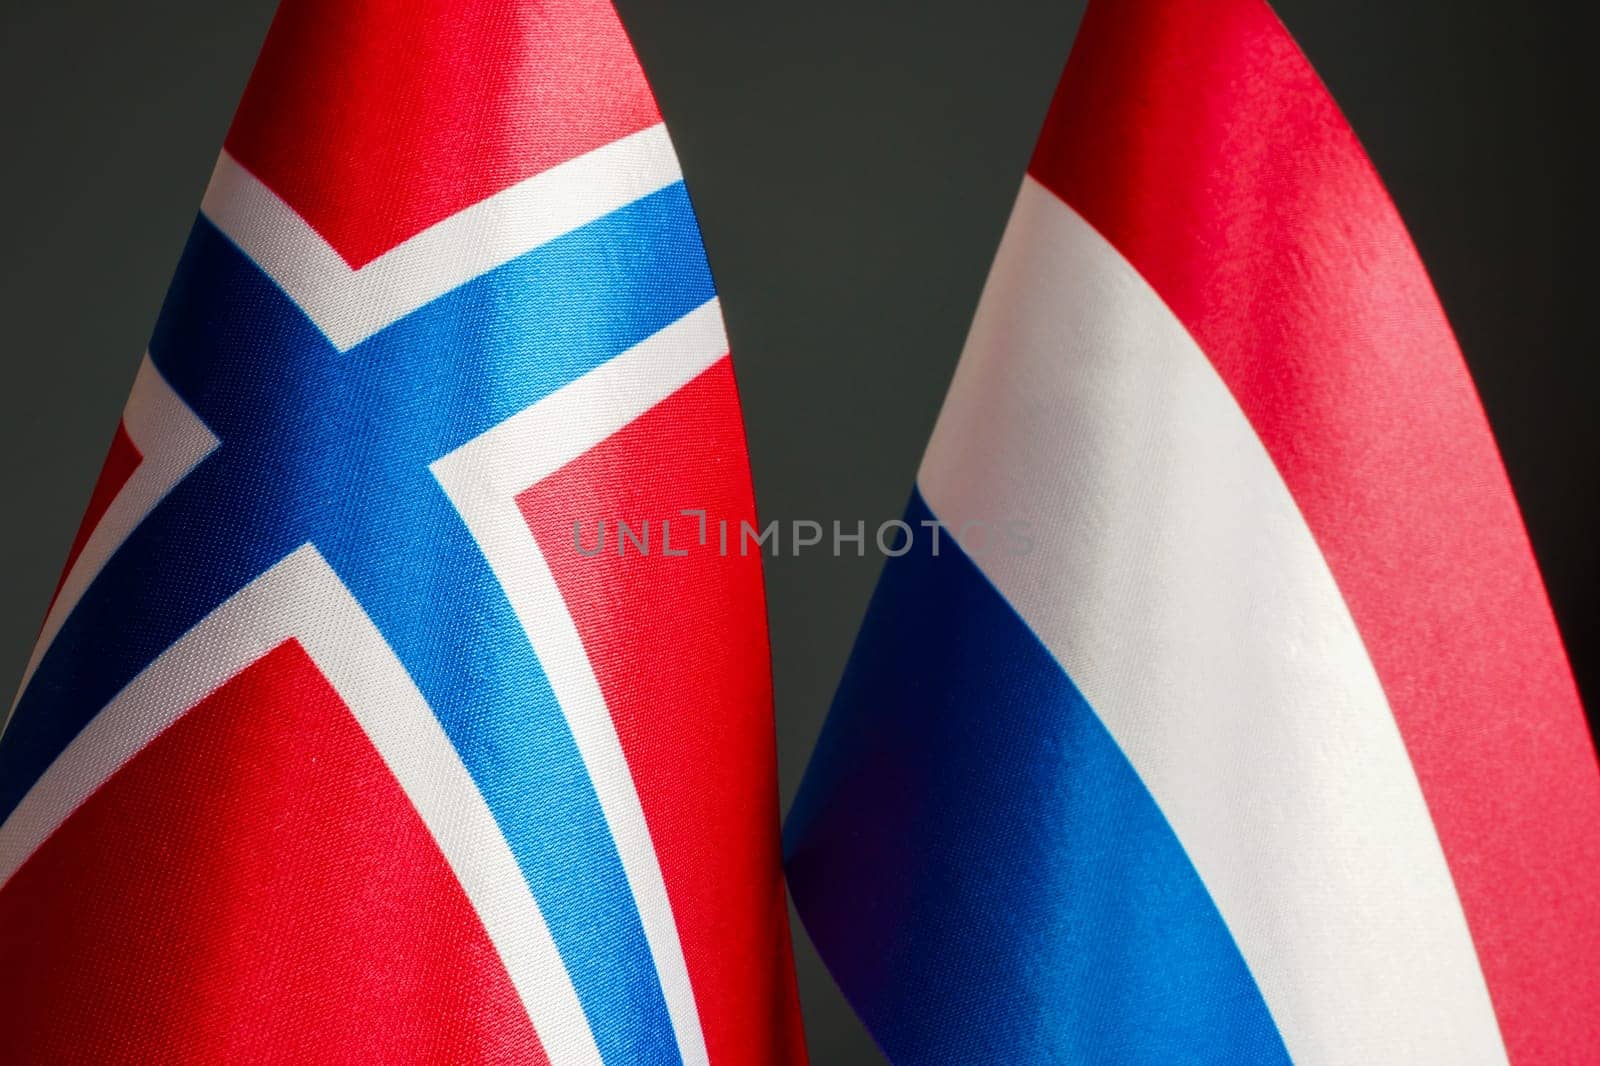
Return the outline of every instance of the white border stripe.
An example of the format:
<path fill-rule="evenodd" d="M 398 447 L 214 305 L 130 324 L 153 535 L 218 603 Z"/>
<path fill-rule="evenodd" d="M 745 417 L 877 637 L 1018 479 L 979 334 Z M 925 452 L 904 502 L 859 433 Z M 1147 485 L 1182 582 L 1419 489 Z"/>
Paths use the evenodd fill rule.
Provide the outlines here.
<path fill-rule="evenodd" d="M 95 526 L 66 576 L 44 622 L 13 702 L 13 711 L 42 658 L 84 592 L 112 554 L 167 493 L 217 447 L 219 441 L 167 383 L 146 354 L 142 360 L 121 419 L 142 459 Z"/>
<path fill-rule="evenodd" d="M 1296 1063 L 1501 1063 L 1505 1053 L 1465 920 L 1420 790 L 1382 689 L 1326 562 L 1263 446 L 1202 351 L 1136 271 L 1077 214 L 1030 178 L 1022 190 L 918 480 L 932 510 L 952 529 L 972 520 L 1029 522 L 1036 546 L 1027 556 L 986 553 L 978 564 L 1060 661 L 1131 761 L 1182 842 L 1232 933 Z"/>
<path fill-rule="evenodd" d="M 615 726 L 576 628 L 543 553 L 516 504 L 516 496 L 621 429 L 704 371 L 729 351 L 717 300 L 713 299 L 661 331 L 436 462 L 430 468 L 467 523 L 508 596 L 550 680 L 594 785 L 640 914 L 684 1063 L 694 1066 L 707 1062 L 704 1038 L 675 921 L 643 811 Z"/>
<path fill-rule="evenodd" d="M 165 729 L 229 679 L 290 638 L 296 638 L 348 706 L 417 809 L 479 915 L 553 1064 L 599 1064 L 601 1059 L 575 991 L 541 913 L 489 809 L 429 706 L 372 622 L 317 551 L 308 543 L 281 561 L 211 613 L 138 676 L 63 751 L 0 829 L 0 886 L 105 781 Z"/>
<path fill-rule="evenodd" d="M 680 180 L 681 173 L 664 125 L 659 123 L 539 173 L 445 219 L 355 269 L 289 205 L 225 151 L 219 158 L 201 206 L 202 213 L 271 276 L 341 352 L 350 348 L 440 296 L 534 248 Z"/>

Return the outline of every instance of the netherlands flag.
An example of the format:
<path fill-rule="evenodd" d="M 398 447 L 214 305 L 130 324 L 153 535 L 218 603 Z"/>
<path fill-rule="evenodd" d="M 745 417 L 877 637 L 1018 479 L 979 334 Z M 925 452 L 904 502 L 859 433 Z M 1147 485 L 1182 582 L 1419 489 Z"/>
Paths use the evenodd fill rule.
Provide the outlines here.
<path fill-rule="evenodd" d="M 945 534 L 888 563 L 786 831 L 791 884 L 801 914 L 836 978 L 895 1062 L 1575 1063 L 1600 1061 L 1600 778 L 1572 679 L 1507 479 L 1451 331 L 1393 205 L 1327 91 L 1263 0 L 1094 0 L 1087 14 L 1003 239 L 906 516 Z"/>
<path fill-rule="evenodd" d="M 719 307 L 677 161 L 650 90 L 608 0 L 285 0 L 234 121 L 0 745 L 0 1051 L 5 1061 L 741 1063 L 803 1059 L 779 860 L 770 678 L 758 557 L 590 558 L 572 551 L 574 517 L 701 508 L 754 520 L 739 409 Z"/>

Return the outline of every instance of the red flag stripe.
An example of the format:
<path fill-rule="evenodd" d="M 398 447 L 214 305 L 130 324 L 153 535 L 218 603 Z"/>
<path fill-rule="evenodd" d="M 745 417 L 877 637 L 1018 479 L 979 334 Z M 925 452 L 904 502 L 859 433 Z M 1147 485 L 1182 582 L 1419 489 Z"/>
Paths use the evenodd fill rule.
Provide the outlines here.
<path fill-rule="evenodd" d="M 1259 0 L 1193 5 L 1124 0 L 1090 6 L 1029 171 L 1092 223 L 1149 281 L 1206 352 L 1266 447 L 1304 514 L 1353 614 L 1401 729 L 1451 868 L 1513 1062 L 1575 1061 L 1600 1039 L 1600 897 L 1592 880 L 1600 865 L 1600 782 L 1574 684 L 1507 478 L 1459 350 L 1403 223 L 1338 108 L 1275 15 Z"/>

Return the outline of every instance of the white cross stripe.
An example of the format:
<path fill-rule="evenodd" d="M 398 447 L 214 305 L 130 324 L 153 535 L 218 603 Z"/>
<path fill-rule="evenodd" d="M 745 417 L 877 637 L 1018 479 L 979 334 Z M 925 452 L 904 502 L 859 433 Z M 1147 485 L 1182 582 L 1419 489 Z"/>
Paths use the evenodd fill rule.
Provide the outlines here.
<path fill-rule="evenodd" d="M 218 446 L 218 439 L 168 384 L 146 354 L 140 365 L 121 420 L 129 437 L 141 455 L 141 461 L 109 505 L 63 579 L 59 593 L 49 609 L 11 706 L 13 712 L 45 652 L 95 576 L 125 539 L 176 484 Z"/>
<path fill-rule="evenodd" d="M 351 267 L 329 243 L 288 204 L 225 151 L 220 155 L 202 203 L 201 212 L 273 279 L 341 351 L 350 348 L 435 299 L 541 245 L 680 180 L 681 172 L 664 124 L 657 124 L 560 164 L 509 187 L 429 227 L 357 269 Z"/>
<path fill-rule="evenodd" d="M 664 880 L 639 797 L 612 718 L 574 622 L 541 549 L 517 505 L 515 496 L 597 445 L 677 391 L 728 352 L 718 301 L 714 298 L 666 328 L 433 463 L 431 469 L 481 547 L 543 665 L 594 786 L 639 911 L 684 1064 L 698 1066 L 709 1061 L 694 995 Z"/>

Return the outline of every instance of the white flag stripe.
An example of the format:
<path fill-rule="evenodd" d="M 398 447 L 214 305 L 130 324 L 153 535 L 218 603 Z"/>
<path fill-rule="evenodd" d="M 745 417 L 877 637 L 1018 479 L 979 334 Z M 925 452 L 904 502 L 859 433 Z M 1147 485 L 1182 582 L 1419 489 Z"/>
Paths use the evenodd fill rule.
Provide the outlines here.
<path fill-rule="evenodd" d="M 594 784 L 642 922 L 685 1066 L 699 1066 L 709 1060 L 677 927 L 641 803 L 614 724 L 578 632 L 543 552 L 517 505 L 515 496 L 597 445 L 678 390 L 728 352 L 718 301 L 714 298 L 661 331 L 435 462 L 431 469 L 475 537 L 507 595 L 544 668 Z"/>
<path fill-rule="evenodd" d="M 1204 354 L 1155 293 L 1113 247 L 1053 194 L 1028 178 L 1018 201 L 918 479 L 926 500 L 943 522 L 1026 520 L 1036 545 L 1028 555 L 987 554 L 977 563 L 1061 663 L 1122 748 L 1177 834 L 1235 939 L 1296 1063 L 1500 1063 L 1506 1056 L 1465 920 L 1414 773 L 1379 682 L 1328 567 L 1268 454 Z"/>
<path fill-rule="evenodd" d="M 145 517 L 194 467 L 217 447 L 219 441 L 165 381 L 147 354 L 140 364 L 122 419 L 129 438 L 141 454 L 141 461 L 103 513 L 65 577 L 45 619 L 12 704 L 12 711 L 42 658 L 88 586 L 114 552 Z"/>
<path fill-rule="evenodd" d="M 599 1053 L 574 988 L 540 910 L 485 801 L 427 703 L 373 623 L 316 550 L 308 544 L 296 550 L 213 611 L 131 682 L 70 744 L 39 779 L 0 830 L 0 886 L 99 787 L 164 730 L 234 676 L 288 639 L 296 638 L 351 711 L 418 811 L 484 924 L 553 1064 L 599 1064 Z"/>
<path fill-rule="evenodd" d="M 517 183 L 441 221 L 355 269 L 289 205 L 226 152 L 220 155 L 202 203 L 202 213 L 275 281 L 340 350 L 346 350 L 449 291 L 545 243 L 680 180 L 681 173 L 664 124 L 658 124 L 574 158 Z"/>

